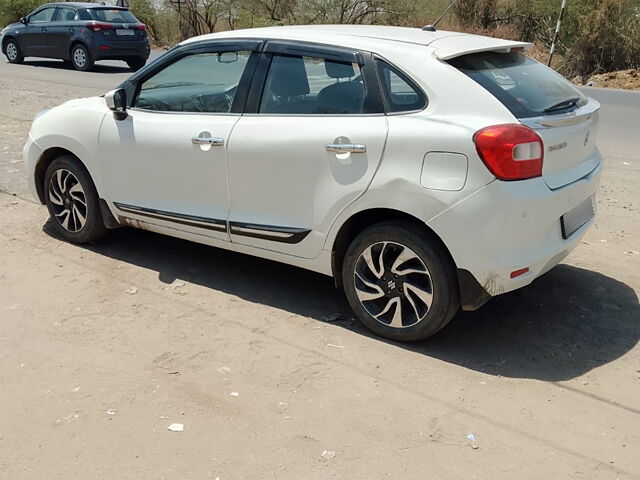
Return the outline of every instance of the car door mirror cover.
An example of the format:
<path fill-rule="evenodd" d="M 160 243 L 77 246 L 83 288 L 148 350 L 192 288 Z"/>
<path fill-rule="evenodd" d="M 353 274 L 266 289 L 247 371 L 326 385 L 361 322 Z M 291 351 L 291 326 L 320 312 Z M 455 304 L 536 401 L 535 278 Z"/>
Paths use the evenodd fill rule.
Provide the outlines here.
<path fill-rule="evenodd" d="M 105 102 L 107 106 L 110 110 L 114 112 L 114 116 L 117 120 L 121 120 L 127 117 L 126 109 L 127 105 L 126 98 L 126 92 L 124 88 L 117 88 L 119 89 L 112 90 L 105 94 Z"/>
<path fill-rule="evenodd" d="M 21 17 L 19 21 L 21 23 L 25 25 L 29 24 L 28 23 L 28 18 L 26 17 Z"/>

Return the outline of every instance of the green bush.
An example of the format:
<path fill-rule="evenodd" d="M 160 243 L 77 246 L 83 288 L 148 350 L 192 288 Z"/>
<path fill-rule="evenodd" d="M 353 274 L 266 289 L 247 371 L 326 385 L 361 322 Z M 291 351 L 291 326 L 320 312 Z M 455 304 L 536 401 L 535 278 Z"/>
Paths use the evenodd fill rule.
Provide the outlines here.
<path fill-rule="evenodd" d="M 42 4 L 47 3 L 46 1 L 38 0 L 0 0 L 0 25 L 4 26 L 5 25 L 16 22 L 22 17 L 26 15 Z"/>
<path fill-rule="evenodd" d="M 572 45 L 568 50 L 566 57 L 566 73 L 570 75 L 581 75 L 586 76 L 598 73 L 640 67 L 640 20 L 635 2 L 628 0 L 603 0 L 592 12 L 582 17 Z"/>

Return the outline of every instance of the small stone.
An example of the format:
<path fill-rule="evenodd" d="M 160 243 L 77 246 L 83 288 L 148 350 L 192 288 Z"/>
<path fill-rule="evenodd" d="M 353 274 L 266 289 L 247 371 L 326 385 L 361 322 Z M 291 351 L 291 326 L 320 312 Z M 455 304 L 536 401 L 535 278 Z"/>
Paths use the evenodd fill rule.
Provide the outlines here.
<path fill-rule="evenodd" d="M 138 293 L 138 288 L 136 287 L 131 287 L 127 289 L 126 292 L 133 295 Z"/>
<path fill-rule="evenodd" d="M 168 426 L 168 430 L 174 432 L 183 432 L 184 430 L 184 425 L 180 423 L 175 423 Z"/>
<path fill-rule="evenodd" d="M 321 456 L 325 459 L 328 460 L 335 458 L 336 454 L 336 452 L 332 450 L 324 450 Z"/>

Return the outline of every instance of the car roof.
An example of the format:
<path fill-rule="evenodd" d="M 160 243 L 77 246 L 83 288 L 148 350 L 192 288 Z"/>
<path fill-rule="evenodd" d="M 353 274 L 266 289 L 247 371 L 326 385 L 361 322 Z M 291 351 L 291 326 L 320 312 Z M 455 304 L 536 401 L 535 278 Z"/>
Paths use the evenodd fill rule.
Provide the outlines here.
<path fill-rule="evenodd" d="M 43 7 L 46 6 L 50 7 L 53 6 L 69 6 L 77 8 L 89 8 L 87 9 L 103 8 L 123 10 L 128 10 L 124 7 L 108 5 L 100 3 L 80 2 L 55 2 L 53 3 L 49 3 L 41 6 Z"/>
<path fill-rule="evenodd" d="M 409 43 L 421 45 L 427 45 L 436 39 L 454 35 L 467 35 L 455 32 L 443 31 L 426 31 L 418 28 L 400 27 L 376 25 L 297 25 L 293 26 L 280 26 L 235 30 L 203 35 L 189 39 L 182 43 L 190 43 L 194 41 L 212 40 L 220 38 L 255 37 L 274 39 L 300 39 L 304 37 L 314 41 L 322 41 L 326 43 L 337 44 L 355 38 L 364 38 Z"/>
<path fill-rule="evenodd" d="M 532 47 L 531 43 L 520 42 L 464 33 L 448 31 L 429 31 L 415 28 L 375 25 L 300 25 L 296 26 L 279 26 L 227 31 L 199 36 L 186 40 L 181 44 L 229 38 L 256 38 L 314 42 L 324 44 L 350 47 L 374 51 L 376 46 L 383 49 L 385 45 L 429 46 L 435 50 L 435 55 L 444 60 L 468 53 L 492 50 L 507 51 L 512 48 L 528 49 Z"/>

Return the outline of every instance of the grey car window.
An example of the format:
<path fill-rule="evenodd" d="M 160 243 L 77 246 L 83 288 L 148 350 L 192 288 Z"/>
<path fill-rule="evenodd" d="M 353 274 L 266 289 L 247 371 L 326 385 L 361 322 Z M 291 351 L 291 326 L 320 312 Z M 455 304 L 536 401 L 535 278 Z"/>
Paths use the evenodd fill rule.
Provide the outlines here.
<path fill-rule="evenodd" d="M 135 104 L 137 108 L 157 111 L 207 113 L 225 113 L 230 112 L 237 88 L 251 53 L 250 51 L 232 51 L 228 52 L 202 53 L 189 55 L 181 58 L 143 82 Z"/>
<path fill-rule="evenodd" d="M 77 12 L 74 8 L 66 7 L 58 7 L 58 8 L 53 20 L 57 22 L 73 21 L 77 19 Z"/>
<path fill-rule="evenodd" d="M 36 23 L 51 22 L 52 18 L 56 8 L 46 8 L 39 11 L 29 17 L 29 23 Z"/>

